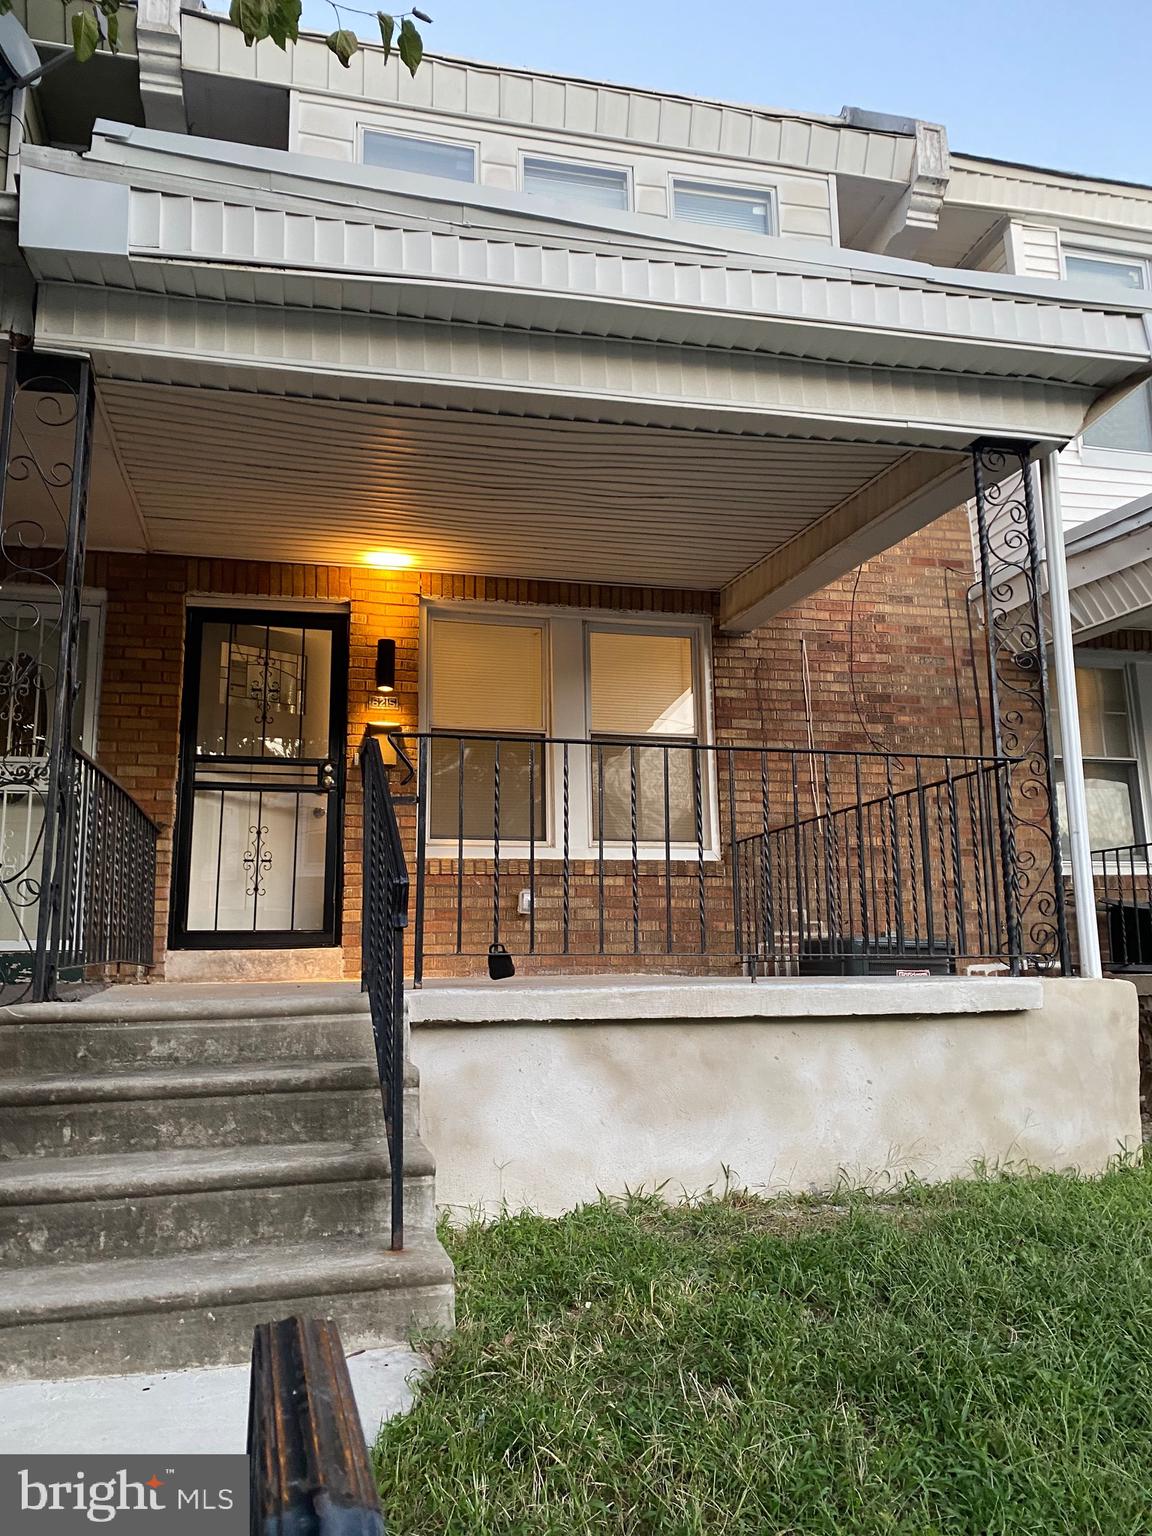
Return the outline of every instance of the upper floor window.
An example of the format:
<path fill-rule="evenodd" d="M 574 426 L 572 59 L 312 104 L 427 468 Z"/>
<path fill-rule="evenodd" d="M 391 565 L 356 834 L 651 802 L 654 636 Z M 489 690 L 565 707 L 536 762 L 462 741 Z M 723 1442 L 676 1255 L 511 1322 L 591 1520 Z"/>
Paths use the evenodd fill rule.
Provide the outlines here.
<path fill-rule="evenodd" d="M 605 209 L 627 211 L 629 207 L 628 175 L 623 169 L 525 156 L 523 163 L 523 190 L 529 194 L 566 202 L 579 202 Z"/>
<path fill-rule="evenodd" d="M 464 182 L 475 182 L 475 149 L 469 146 L 376 129 L 365 129 L 363 136 L 363 159 L 365 164 L 399 171 L 433 176 Z"/>
<path fill-rule="evenodd" d="M 1152 384 L 1144 383 L 1085 429 L 1082 439 L 1086 446 L 1123 451 L 1152 453 Z M 1114 297 L 1119 293 L 1152 290 L 1152 259 L 1066 250 L 1064 258 L 1066 276 L 1107 297 Z"/>
<path fill-rule="evenodd" d="M 776 221 L 771 190 L 735 187 L 675 179 L 673 183 L 673 218 L 708 224 L 752 234 L 769 235 L 776 233 Z"/>

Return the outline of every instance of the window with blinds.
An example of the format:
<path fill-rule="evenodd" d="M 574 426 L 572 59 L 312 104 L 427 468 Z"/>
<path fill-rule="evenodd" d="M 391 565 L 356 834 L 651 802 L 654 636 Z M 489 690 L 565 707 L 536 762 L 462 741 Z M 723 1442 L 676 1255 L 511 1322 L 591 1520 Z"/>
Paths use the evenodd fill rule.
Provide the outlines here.
<path fill-rule="evenodd" d="M 1090 847 L 1095 850 L 1132 846 L 1143 838 L 1136 728 L 1132 703 L 1133 676 L 1126 666 L 1076 666 L 1075 675 L 1087 804 Z M 1067 813 L 1060 742 L 1059 714 L 1053 699 L 1053 737 L 1057 776 L 1058 817 L 1063 841 L 1067 841 Z"/>
<path fill-rule="evenodd" d="M 475 151 L 471 146 L 426 139 L 416 136 L 372 129 L 363 133 L 363 159 L 365 164 L 405 172 L 434 176 L 462 182 L 475 182 Z"/>
<path fill-rule="evenodd" d="M 697 669 L 693 636 L 591 628 L 586 639 L 590 730 L 595 742 L 592 766 L 593 838 L 607 842 L 679 843 L 694 839 L 698 814 L 702 813 L 704 764 L 697 746 L 699 729 L 695 679 Z"/>
<path fill-rule="evenodd" d="M 629 204 L 628 178 L 625 170 L 586 164 L 564 162 L 526 156 L 523 163 L 523 189 L 528 194 L 565 202 L 578 202 L 612 210 L 627 211 Z"/>
<path fill-rule="evenodd" d="M 542 744 L 546 722 L 545 633 L 543 625 L 433 618 L 429 622 L 429 723 L 432 733 L 453 733 L 442 741 L 433 741 L 430 757 L 429 831 L 435 839 L 454 840 L 545 838 L 547 834 L 545 750 Z"/>
<path fill-rule="evenodd" d="M 776 222 L 772 192 L 766 189 L 749 189 L 675 179 L 673 183 L 673 218 L 722 227 L 750 234 L 770 235 L 776 233 Z"/>

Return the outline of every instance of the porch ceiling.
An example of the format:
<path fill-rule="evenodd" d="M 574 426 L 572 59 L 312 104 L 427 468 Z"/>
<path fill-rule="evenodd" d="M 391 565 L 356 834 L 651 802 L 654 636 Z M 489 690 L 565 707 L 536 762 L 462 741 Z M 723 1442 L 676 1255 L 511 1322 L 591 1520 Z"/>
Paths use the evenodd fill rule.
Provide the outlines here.
<path fill-rule="evenodd" d="M 915 454 L 887 445 L 824 443 L 714 432 L 537 419 L 411 407 L 271 398 L 242 393 L 102 380 L 98 393 L 115 455 L 138 514 L 138 533 L 126 546 L 205 556 L 348 564 L 377 549 L 401 549 L 421 569 L 546 579 L 720 590 L 746 571 L 911 460 L 952 461 L 953 456 Z M 132 523 L 98 504 L 92 506 L 92 541 L 123 548 Z"/>

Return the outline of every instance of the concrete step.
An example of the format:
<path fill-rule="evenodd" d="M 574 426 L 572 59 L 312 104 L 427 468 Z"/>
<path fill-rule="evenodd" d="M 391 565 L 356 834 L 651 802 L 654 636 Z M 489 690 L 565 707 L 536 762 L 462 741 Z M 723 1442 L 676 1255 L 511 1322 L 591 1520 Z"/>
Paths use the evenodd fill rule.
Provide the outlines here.
<path fill-rule="evenodd" d="M 383 1242 L 359 1241 L 308 1243 L 155 1258 L 26 1268 L 7 1272 L 0 1298 L 0 1379 L 21 1380 L 243 1363 L 249 1359 L 254 1324 L 298 1312 L 336 1318 L 348 1351 L 406 1341 L 416 1330 L 448 1331 L 453 1321 L 452 1264 L 437 1239 L 422 1236 L 396 1255 Z"/>
<path fill-rule="evenodd" d="M 320 1141 L 357 1142 L 378 1138 L 383 1120 L 375 1066 L 363 1061 L 169 1069 L 140 1072 L 78 1073 L 0 1078 L 0 1159 L 92 1155 L 178 1149 Z"/>
<path fill-rule="evenodd" d="M 386 1240 L 390 1231 L 390 1163 L 383 1139 L 359 1144 L 329 1142 L 54 1158 L 36 1157 L 0 1164 L 0 1264 L 7 1268 L 189 1253 L 207 1250 L 338 1239 Z M 405 1225 L 407 1236 L 435 1235 L 434 1164 L 420 1140 L 411 1137 L 405 1149 Z"/>
<path fill-rule="evenodd" d="M 72 1072 L 172 1068 L 189 1065 L 222 1066 L 251 1062 L 375 1059 L 371 1026 L 367 1014 L 303 1014 L 249 1019 L 178 1019 L 162 1017 L 127 1021 L 44 1022 L 0 1025 L 0 1072 L 38 1075 L 65 1074 Z"/>

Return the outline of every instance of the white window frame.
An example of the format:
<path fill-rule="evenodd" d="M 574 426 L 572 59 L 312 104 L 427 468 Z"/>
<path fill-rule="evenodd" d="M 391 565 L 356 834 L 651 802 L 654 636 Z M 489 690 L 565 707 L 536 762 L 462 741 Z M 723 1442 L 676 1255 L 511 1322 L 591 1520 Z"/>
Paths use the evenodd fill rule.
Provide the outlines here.
<path fill-rule="evenodd" d="M 542 627 L 544 631 L 545 701 L 545 737 L 590 741 L 590 683 L 587 636 L 592 630 L 635 631 L 693 639 L 693 680 L 698 712 L 696 740 L 701 747 L 714 747 L 711 620 L 704 616 L 646 615 L 613 610 L 447 600 L 421 602 L 419 646 L 419 730 L 423 735 L 432 732 L 430 713 L 433 620 L 440 618 Z M 569 856 L 572 861 L 599 859 L 599 841 L 593 834 L 591 752 L 573 748 L 569 754 Z M 535 858 L 560 861 L 564 855 L 562 827 L 562 750 L 551 751 L 544 788 L 547 835 L 535 842 Z M 716 862 L 720 857 L 716 752 L 702 753 L 704 862 Z M 459 850 L 459 840 L 428 837 L 428 857 L 454 858 Z M 492 839 L 464 839 L 464 859 L 492 858 Z M 528 840 L 501 840 L 501 859 L 528 858 Z M 631 860 L 630 843 L 604 841 L 604 861 Z M 638 859 L 664 862 L 663 840 L 638 843 Z M 696 860 L 696 840 L 670 843 L 672 860 Z"/>
<path fill-rule="evenodd" d="M 1152 255 L 1145 249 L 1103 246 L 1094 244 L 1082 244 L 1074 239 L 1066 240 L 1062 232 L 1059 241 L 1059 256 L 1062 281 L 1076 281 L 1075 275 L 1069 278 L 1066 257 L 1071 256 L 1128 266 L 1143 266 L 1145 278 L 1143 291 L 1152 301 Z M 1152 468 L 1152 449 L 1128 449 L 1103 447 L 1086 442 L 1082 433 L 1076 441 L 1080 457 L 1083 464 L 1105 468 L 1125 468 L 1139 472 Z"/>
<path fill-rule="evenodd" d="M 737 234 L 744 238 L 767 239 L 780 237 L 779 184 L 775 181 L 761 183 L 745 178 L 737 179 L 715 174 L 710 170 L 698 176 L 683 168 L 670 170 L 667 177 L 668 216 L 672 222 L 690 224 L 697 229 L 715 229 L 722 233 Z M 677 219 L 675 195 L 678 181 L 688 187 L 725 194 L 745 195 L 754 198 L 761 198 L 768 203 L 770 229 L 764 235 L 729 229 L 721 225 L 714 226 L 695 221 Z"/>
<path fill-rule="evenodd" d="M 633 213 L 635 208 L 634 168 L 630 165 L 606 161 L 597 157 L 570 152 L 566 147 L 555 153 L 549 148 L 535 148 L 522 145 L 518 151 L 517 166 L 518 186 L 521 194 L 547 204 L 579 209 L 584 208 L 596 212 L 610 212 Z M 626 207 L 620 210 L 601 209 L 595 204 L 582 203 L 578 200 L 549 199 L 530 192 L 526 185 L 526 162 L 530 159 L 558 165 L 605 171 L 623 175 L 625 179 Z"/>
<path fill-rule="evenodd" d="M 1088 650 L 1077 648 L 1074 655 L 1074 667 L 1116 670 L 1122 672 L 1134 749 L 1137 839 L 1152 840 L 1152 821 L 1148 815 L 1152 804 L 1152 758 L 1150 754 L 1146 722 L 1152 722 L 1152 657 L 1104 648 Z M 1104 861 L 1098 852 L 1092 851 L 1092 861 L 1095 872 L 1102 873 Z M 1063 751 L 1054 751 L 1057 768 L 1062 769 Z M 1088 761 L 1108 761 L 1084 752 L 1083 757 Z M 1137 860 L 1136 873 L 1146 872 L 1144 864 Z M 1062 841 L 1067 833 L 1062 829 Z"/>
<path fill-rule="evenodd" d="M 470 182 L 448 177 L 433 177 L 439 181 L 443 181 L 455 186 L 475 186 L 479 184 L 481 169 L 480 140 L 463 137 L 458 138 L 442 133 L 430 133 L 411 125 L 361 119 L 357 122 L 356 139 L 357 163 L 369 170 L 386 171 L 390 168 L 370 165 L 365 158 L 365 142 L 367 134 L 376 133 L 459 149 L 466 149 L 471 152 L 473 164 L 473 176 Z M 425 175 L 431 173 L 411 172 L 397 172 L 397 174 Z"/>

